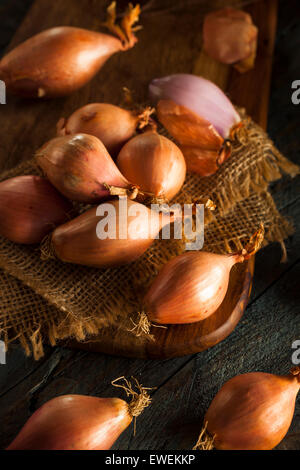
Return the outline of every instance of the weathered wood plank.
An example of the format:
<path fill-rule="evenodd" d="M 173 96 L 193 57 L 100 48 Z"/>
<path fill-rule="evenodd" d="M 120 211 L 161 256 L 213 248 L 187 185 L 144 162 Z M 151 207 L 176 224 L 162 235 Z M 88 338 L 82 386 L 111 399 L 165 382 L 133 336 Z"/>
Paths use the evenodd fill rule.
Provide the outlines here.
<path fill-rule="evenodd" d="M 7 352 L 6 357 L 6 365 L 0 365 L 0 397 L 7 393 L 23 380 L 24 380 L 31 374 L 40 367 L 43 363 L 47 361 L 51 355 L 53 351 L 50 347 L 45 347 L 45 355 L 40 362 L 32 361 L 32 357 L 26 357 L 23 349 L 16 344 L 13 344 L 9 351 Z"/>
<path fill-rule="evenodd" d="M 289 270 L 292 265 L 299 260 L 300 256 L 300 208 L 299 201 L 295 200 L 282 211 L 282 214 L 294 222 L 295 233 L 285 241 L 288 259 L 286 263 L 281 263 L 282 251 L 279 244 L 273 244 L 268 246 L 256 255 L 255 272 L 250 303 L 256 300 L 258 296 L 263 294 L 266 289 L 282 276 L 285 272 Z M 299 327 L 299 335 L 300 333 L 300 325 Z"/>

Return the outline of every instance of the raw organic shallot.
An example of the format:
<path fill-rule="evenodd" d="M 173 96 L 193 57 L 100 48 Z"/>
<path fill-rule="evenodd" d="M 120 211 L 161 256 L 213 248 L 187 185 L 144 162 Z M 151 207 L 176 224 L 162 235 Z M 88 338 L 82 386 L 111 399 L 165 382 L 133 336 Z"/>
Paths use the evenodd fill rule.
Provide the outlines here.
<path fill-rule="evenodd" d="M 44 144 L 36 153 L 36 161 L 53 185 L 63 194 L 71 200 L 89 203 L 93 203 L 98 202 L 105 197 L 108 197 L 110 193 L 105 184 L 109 184 L 124 188 L 130 188 L 131 186 L 124 176 L 123 176 L 100 140 L 93 136 L 85 134 L 75 134 L 62 137 L 57 137 Z"/>
<path fill-rule="evenodd" d="M 122 108 L 108 103 L 92 103 L 78 109 L 67 119 L 61 118 L 57 125 L 57 134 L 60 135 L 83 133 L 92 135 L 98 138 L 104 144 L 111 156 L 116 156 L 123 146 L 135 133 L 137 129 L 141 129 L 148 124 L 149 117 L 152 112 L 152 108 L 147 108 L 142 112 L 127 110 Z"/>
<path fill-rule="evenodd" d="M 177 74 L 153 80 L 149 87 L 150 95 L 153 102 L 157 104 L 157 111 L 158 119 L 169 132 L 179 143 L 186 160 L 188 170 L 204 176 L 208 176 L 215 173 L 219 167 L 231 155 L 231 141 L 242 126 L 241 118 L 223 91 L 210 81 L 198 76 L 186 74 Z"/>
<path fill-rule="evenodd" d="M 293 417 L 296 398 L 300 388 L 300 367 L 293 367 L 289 375 L 282 376 L 259 372 L 248 373 L 236 376 L 225 383 L 213 400 L 204 418 L 204 426 L 194 449 L 209 450 L 214 447 L 223 450 L 271 450 L 280 443 L 288 431 Z"/>
<path fill-rule="evenodd" d="M 132 138 L 122 149 L 118 156 L 116 162 L 121 172 L 128 180 L 133 182 L 144 191 L 154 194 L 154 196 L 163 200 L 171 200 L 181 189 L 185 180 L 186 172 L 186 164 L 182 153 L 178 147 L 169 139 L 159 134 L 154 130 L 149 130 Z"/>
<path fill-rule="evenodd" d="M 105 24 L 110 31 L 114 33 L 117 37 L 111 35 L 74 27 L 64 26 L 48 29 L 34 36 L 18 46 L 3 57 L 0 62 L 0 78 L 4 81 L 9 92 L 28 98 L 49 98 L 67 95 L 80 88 L 93 78 L 110 56 L 120 51 L 125 51 L 133 47 L 137 40 L 133 32 L 138 28 L 132 27 L 138 19 L 140 12 L 139 4 L 133 7 L 130 3 L 119 27 L 115 22 L 116 18 L 116 2 L 113 2 L 108 9 L 108 18 Z"/>
<path fill-rule="evenodd" d="M 214 314 L 223 301 L 228 289 L 230 271 L 234 265 L 248 259 L 256 253 L 263 241 L 264 231 L 263 224 L 251 238 L 245 249 L 236 253 L 224 255 L 200 251 L 186 252 L 170 260 L 161 270 L 151 285 L 143 301 L 144 312 L 141 316 L 141 330 L 149 330 L 149 325 L 145 319 L 145 313 L 149 321 L 161 324 L 182 324 L 200 321 Z"/>
<path fill-rule="evenodd" d="M 45 403 L 31 416 L 12 443 L 8 446 L 7 450 L 109 450 L 116 440 L 134 419 L 141 414 L 145 407 L 149 406 L 151 399 L 148 393 L 149 388 L 142 387 L 134 378 L 132 384 L 123 377 L 112 382 L 113 385 L 123 388 L 128 396 L 132 397 L 130 404 L 118 398 L 102 398 L 80 395 L 67 395 L 59 396 Z M 117 384 L 120 379 L 125 380 L 125 385 Z"/>

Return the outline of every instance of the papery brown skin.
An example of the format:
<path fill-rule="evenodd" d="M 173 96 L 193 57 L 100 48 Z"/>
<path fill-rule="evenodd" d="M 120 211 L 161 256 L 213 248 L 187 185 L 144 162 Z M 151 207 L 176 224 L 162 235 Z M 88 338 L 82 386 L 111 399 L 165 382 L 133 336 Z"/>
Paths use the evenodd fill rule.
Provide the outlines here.
<path fill-rule="evenodd" d="M 127 199 L 127 212 L 124 211 L 125 219 L 125 226 L 123 217 L 120 222 L 119 200 L 112 200 L 98 207 L 98 213 L 101 206 L 107 208 L 110 204 L 110 209 L 114 208 L 115 212 L 111 211 L 103 216 L 96 215 L 97 208 L 92 208 L 71 221 L 57 228 L 52 235 L 51 244 L 55 254 L 61 261 L 100 268 L 104 267 L 117 266 L 129 263 L 140 257 L 150 246 L 164 224 L 168 223 L 170 219 L 167 215 L 161 214 L 154 216 L 153 223 L 150 225 L 150 215 L 155 213 L 143 205 Z M 104 218 L 108 228 L 113 227 L 115 223 L 116 231 L 109 238 L 99 239 L 96 232 L 97 225 Z M 123 238 L 119 235 L 124 232 Z M 137 211 L 135 216 L 132 211 Z"/>
<path fill-rule="evenodd" d="M 138 114 L 107 103 L 91 103 L 77 110 L 67 119 L 62 119 L 58 122 L 57 131 L 58 135 L 64 135 L 80 133 L 90 134 L 100 139 L 111 155 L 116 156 L 123 146 L 135 133 L 139 119 Z"/>
<path fill-rule="evenodd" d="M 220 165 L 230 156 L 230 151 L 224 151 L 224 139 L 220 136 L 211 123 L 196 114 L 185 107 L 177 104 L 171 100 L 159 100 L 157 107 L 157 115 L 159 120 L 168 131 L 179 143 L 181 149 L 186 161 L 187 170 L 198 174 L 201 176 L 208 176 L 213 174 L 218 170 Z"/>
<path fill-rule="evenodd" d="M 207 423 L 207 430 L 211 436 L 215 436 L 213 444 L 217 449 L 228 450 L 271 450 L 279 444 L 286 434 L 290 426 L 293 417 L 296 397 L 300 387 L 299 376 L 279 376 L 265 373 L 255 372 L 236 376 L 224 384 L 213 400 L 203 420 Z"/>
<path fill-rule="evenodd" d="M 119 154 L 116 162 L 120 170 L 125 177 L 139 186 L 144 191 L 152 193 L 158 197 L 163 197 L 170 200 L 179 192 L 183 185 L 186 174 L 186 163 L 181 151 L 172 141 L 154 131 L 148 131 L 133 138 L 124 146 Z"/>
<path fill-rule="evenodd" d="M 60 194 L 56 190 L 47 180 L 38 176 L 29 175 L 27 176 L 21 176 L 5 180 L 0 183 L 0 234 L 15 243 L 30 244 L 40 243 L 45 236 L 57 226 L 67 221 L 73 205 Z"/>
<path fill-rule="evenodd" d="M 118 38 L 111 35 L 74 27 L 62 26 L 46 30 L 34 36 L 18 46 L 3 57 L 0 63 L 0 78 L 4 81 L 9 92 L 27 98 L 50 98 L 64 96 L 69 94 L 85 85 L 98 71 L 110 56 L 117 52 L 126 49 Z"/>
<path fill-rule="evenodd" d="M 203 320 L 211 315 L 216 311 L 223 301 L 228 288 L 230 270 L 235 263 L 244 261 L 240 255 L 222 255 L 205 252 L 199 252 L 186 252 L 170 260 L 161 270 L 153 282 L 144 299 L 144 309 L 151 321 L 161 324 L 180 324 L 191 323 Z"/>
<path fill-rule="evenodd" d="M 127 403 L 119 398 L 101 398 L 78 395 L 66 395 L 52 399 L 42 406 L 31 416 L 7 450 L 109 450 L 114 442 L 132 421 Z"/>
<path fill-rule="evenodd" d="M 230 148 L 225 146 L 217 152 L 214 150 L 208 150 L 198 147 L 179 146 L 182 152 L 186 161 L 188 171 L 194 173 L 198 174 L 203 177 L 210 176 L 214 174 L 218 171 L 221 164 L 225 162 L 230 155 L 231 152 Z"/>
<path fill-rule="evenodd" d="M 240 72 L 244 72 L 252 68 L 254 64 L 256 53 L 258 29 L 252 22 L 251 16 L 246 12 L 228 7 L 208 14 L 204 17 L 203 30 L 204 49 L 208 55 L 220 62 L 227 64 L 236 64 Z"/>
<path fill-rule="evenodd" d="M 56 137 L 48 142 L 36 152 L 36 159 L 37 163 L 44 172 L 52 184 L 63 194 L 70 199 L 76 201 L 90 203 L 96 203 L 109 196 L 109 192 L 104 185 L 105 183 L 123 188 L 127 188 L 131 185 L 122 175 L 104 146 L 100 140 L 93 136 L 85 134 L 76 134 L 62 137 Z"/>

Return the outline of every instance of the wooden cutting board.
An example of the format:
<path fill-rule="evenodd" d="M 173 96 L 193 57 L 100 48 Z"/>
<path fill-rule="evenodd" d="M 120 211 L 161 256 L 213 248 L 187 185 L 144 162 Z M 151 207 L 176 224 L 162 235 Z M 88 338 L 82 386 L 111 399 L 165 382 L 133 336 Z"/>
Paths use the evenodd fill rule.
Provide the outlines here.
<path fill-rule="evenodd" d="M 32 157 L 33 152 L 55 134 L 55 124 L 61 116 L 67 116 L 77 108 L 89 102 L 104 101 L 119 104 L 122 98 L 122 87 L 126 86 L 133 91 L 135 100 L 142 103 L 147 97 L 147 86 L 152 78 L 180 72 L 199 74 L 213 81 L 229 94 L 234 103 L 247 109 L 248 114 L 265 128 L 267 120 L 269 92 L 277 14 L 277 0 L 244 2 L 259 30 L 258 56 L 253 70 L 241 75 L 230 67 L 217 63 L 201 52 L 201 21 L 204 11 L 203 2 L 195 0 L 154 0 L 146 2 L 142 0 L 143 12 L 141 19 L 144 29 L 138 33 L 139 41 L 133 50 L 112 57 L 97 76 L 85 87 L 67 98 L 43 102 L 35 101 L 22 101 L 8 96 L 7 105 L 0 108 L 0 170 L 11 168 L 21 161 Z M 164 358 L 194 353 L 215 345 L 231 333 L 244 313 L 250 293 L 255 260 L 233 267 L 228 291 L 223 303 L 216 313 L 204 321 L 190 325 L 170 326 L 166 329 L 154 328 L 155 342 L 142 342 L 131 334 L 110 328 L 103 331 L 100 336 L 87 343 L 67 342 L 67 346 L 133 357 Z M 47 28 L 60 25 L 69 25 L 98 30 L 104 18 L 108 2 L 101 0 L 65 0 L 61 3 L 48 0 L 36 0 L 9 46 L 9 50 L 29 37 Z M 223 6 L 224 2 L 216 0 L 205 4 Z M 125 7 L 127 1 L 119 1 L 120 10 Z M 232 0 L 231 5 L 242 5 L 240 1 Z"/>

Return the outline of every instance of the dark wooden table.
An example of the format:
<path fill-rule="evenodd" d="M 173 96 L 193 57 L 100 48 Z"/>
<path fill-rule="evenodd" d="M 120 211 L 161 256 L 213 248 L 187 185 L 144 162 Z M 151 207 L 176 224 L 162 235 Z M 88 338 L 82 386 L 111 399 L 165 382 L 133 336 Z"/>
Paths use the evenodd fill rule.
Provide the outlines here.
<path fill-rule="evenodd" d="M 299 237 L 300 214 L 299 209 L 299 177 L 293 180 L 286 178 L 272 185 L 272 193 L 281 212 L 294 221 L 295 234 L 287 240 L 288 263 L 280 264 L 281 252 L 280 245 L 272 244 L 257 255 L 253 290 L 245 315 L 232 335 L 220 344 L 209 350 L 195 355 L 163 361 L 148 361 L 127 359 L 60 348 L 46 348 L 45 357 L 38 362 L 26 357 L 20 345 L 12 345 L 7 356 L 7 364 L 0 367 L 0 448 L 4 448 L 12 439 L 33 411 L 50 398 L 61 394 L 76 393 L 100 396 L 120 396 L 120 390 L 110 386 L 110 381 L 124 374 L 138 378 L 145 386 L 158 387 L 152 392 L 153 404 L 138 419 L 136 437 L 133 436 L 133 427 L 129 428 L 114 445 L 114 449 L 191 449 L 197 438 L 204 414 L 212 398 L 224 382 L 236 374 L 252 371 L 263 371 L 277 373 L 286 373 L 292 365 L 293 342 L 300 340 Z M 298 0 L 279 1 L 279 14 L 270 103 L 268 132 L 281 150 L 293 161 L 299 163 L 300 136 L 299 127 L 300 106 L 293 105 L 291 99 L 293 81 L 300 78 L 300 6 Z M 1 29 L 0 34 L 0 53 L 6 47 L 31 3 L 31 0 L 0 0 Z M 298 399 L 294 419 L 288 434 L 277 448 L 300 450 L 300 399 Z"/>

